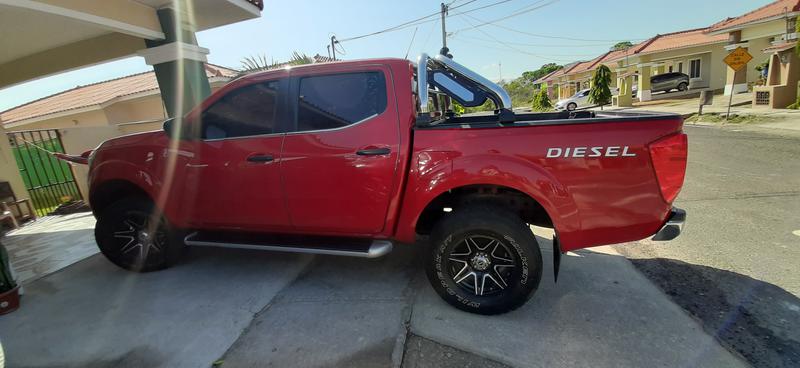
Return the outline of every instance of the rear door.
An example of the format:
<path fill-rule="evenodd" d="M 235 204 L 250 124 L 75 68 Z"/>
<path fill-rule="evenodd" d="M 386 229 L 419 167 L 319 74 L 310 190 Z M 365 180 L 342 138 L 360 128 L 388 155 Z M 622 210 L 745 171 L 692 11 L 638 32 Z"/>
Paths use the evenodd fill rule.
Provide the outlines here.
<path fill-rule="evenodd" d="M 400 137 L 398 120 L 390 70 L 382 65 L 323 73 L 316 73 L 294 76 L 291 81 L 290 106 L 294 114 L 294 126 L 285 138 L 282 151 L 281 168 L 290 218 L 295 230 L 317 233 L 376 234 L 383 230 L 394 181 L 397 177 Z"/>
<path fill-rule="evenodd" d="M 193 226 L 201 228 L 258 230 L 277 230 L 289 228 L 288 212 L 284 203 L 279 166 L 280 152 L 287 124 L 286 105 L 285 101 L 288 90 L 288 78 L 274 80 L 261 81 L 237 88 L 227 93 L 201 113 L 201 140 L 195 142 L 194 156 L 186 169 L 186 178 L 191 185 L 184 189 L 191 200 L 184 201 L 186 211 L 190 211 Z"/>

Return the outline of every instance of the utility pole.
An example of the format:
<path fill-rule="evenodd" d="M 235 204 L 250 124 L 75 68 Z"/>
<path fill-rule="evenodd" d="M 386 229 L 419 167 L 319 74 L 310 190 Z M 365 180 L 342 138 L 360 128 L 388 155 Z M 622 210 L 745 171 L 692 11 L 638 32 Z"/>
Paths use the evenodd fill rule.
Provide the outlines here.
<path fill-rule="evenodd" d="M 335 44 L 339 42 L 337 40 L 336 42 L 336 37 L 337 36 L 333 35 L 331 37 L 331 45 L 330 45 L 333 61 L 336 61 L 336 53 Z"/>
<path fill-rule="evenodd" d="M 439 54 L 452 58 L 452 54 L 450 54 L 448 49 L 446 40 L 447 36 L 446 29 L 446 25 L 445 21 L 448 9 L 448 5 L 441 3 L 441 19 L 442 41 L 442 47 Z"/>
<path fill-rule="evenodd" d="M 499 76 L 499 81 L 502 81 L 502 66 L 501 62 L 498 62 Z"/>

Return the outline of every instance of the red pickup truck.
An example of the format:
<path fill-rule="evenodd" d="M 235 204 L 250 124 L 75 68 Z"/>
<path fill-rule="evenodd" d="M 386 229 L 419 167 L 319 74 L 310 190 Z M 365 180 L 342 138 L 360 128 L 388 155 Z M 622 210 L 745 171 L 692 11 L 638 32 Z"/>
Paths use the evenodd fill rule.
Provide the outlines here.
<path fill-rule="evenodd" d="M 378 59 L 317 64 L 250 74 L 224 86 L 183 118 L 167 120 L 163 130 L 110 139 L 88 154 L 91 207 L 97 219 L 95 236 L 101 252 L 118 266 L 135 271 L 152 271 L 172 265 L 186 246 L 214 246 L 368 257 L 385 256 L 395 244 L 422 241 L 429 249 L 425 267 L 431 283 L 444 300 L 461 309 L 482 314 L 504 313 L 525 303 L 537 288 L 542 272 L 542 257 L 530 224 L 554 229 L 554 262 L 557 270 L 561 253 L 581 248 L 644 239 L 669 240 L 679 235 L 686 213 L 671 206 L 683 184 L 687 155 L 687 141 L 679 115 L 587 112 L 515 113 L 504 89 L 448 58 L 422 55 L 416 63 L 400 59 Z M 489 99 L 497 107 L 493 113 L 460 116 L 452 112 L 452 100 L 464 106 L 479 106 Z"/>

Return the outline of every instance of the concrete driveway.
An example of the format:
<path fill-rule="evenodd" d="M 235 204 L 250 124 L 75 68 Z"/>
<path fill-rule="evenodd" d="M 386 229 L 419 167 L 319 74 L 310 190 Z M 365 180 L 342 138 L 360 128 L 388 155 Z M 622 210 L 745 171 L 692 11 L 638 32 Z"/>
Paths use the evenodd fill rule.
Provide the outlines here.
<path fill-rule="evenodd" d="M 113 266 L 98 254 L 28 284 L 20 310 L 0 318 L 0 335 L 8 367 L 208 367 L 215 363 L 224 367 L 260 366 L 413 367 L 526 367 L 713 366 L 736 367 L 745 364 L 721 346 L 622 257 L 608 247 L 564 256 L 559 284 L 553 285 L 552 269 L 547 264 L 541 286 L 534 298 L 519 310 L 500 316 L 477 316 L 458 311 L 442 302 L 428 284 L 421 269 L 422 246 L 399 246 L 388 257 L 372 260 L 221 249 L 192 249 L 184 262 L 168 270 L 145 274 L 129 273 Z M 549 240 L 539 238 L 546 262 L 551 259 Z"/>

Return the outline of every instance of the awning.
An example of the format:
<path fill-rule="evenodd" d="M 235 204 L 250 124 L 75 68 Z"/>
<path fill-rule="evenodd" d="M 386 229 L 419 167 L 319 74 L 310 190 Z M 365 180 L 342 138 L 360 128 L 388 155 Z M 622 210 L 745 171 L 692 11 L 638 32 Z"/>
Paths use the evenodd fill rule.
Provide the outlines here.
<path fill-rule="evenodd" d="M 773 45 L 762 50 L 764 53 L 768 54 L 787 50 L 792 48 L 796 46 L 797 45 L 797 41 L 791 41 L 787 42 L 783 42 L 776 44 Z"/>

